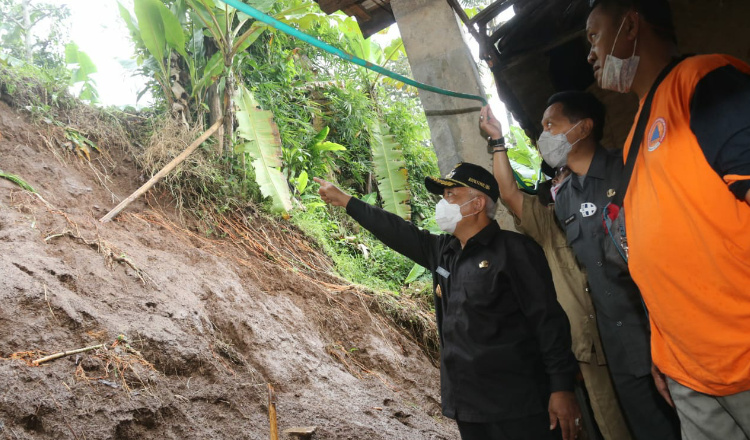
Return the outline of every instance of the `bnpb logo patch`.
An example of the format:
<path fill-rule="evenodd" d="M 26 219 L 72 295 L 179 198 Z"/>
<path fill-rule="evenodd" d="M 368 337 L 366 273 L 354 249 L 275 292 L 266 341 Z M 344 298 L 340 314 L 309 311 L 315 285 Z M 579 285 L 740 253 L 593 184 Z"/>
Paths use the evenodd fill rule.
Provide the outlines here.
<path fill-rule="evenodd" d="M 650 129 L 647 140 L 648 148 L 647 146 L 649 152 L 656 150 L 663 142 L 667 134 L 667 126 L 666 122 L 664 118 L 659 118 L 654 121 Z"/>

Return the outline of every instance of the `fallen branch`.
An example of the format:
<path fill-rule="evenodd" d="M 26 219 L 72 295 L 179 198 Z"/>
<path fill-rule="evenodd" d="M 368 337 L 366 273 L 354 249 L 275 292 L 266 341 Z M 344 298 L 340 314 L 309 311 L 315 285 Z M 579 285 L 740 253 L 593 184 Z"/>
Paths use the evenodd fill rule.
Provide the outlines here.
<path fill-rule="evenodd" d="M 43 363 L 58 359 L 64 357 L 71 355 L 85 352 L 100 348 L 104 348 L 105 344 L 98 344 L 98 345 L 67 351 L 56 353 L 39 359 L 31 362 L 35 367 Z"/>
<path fill-rule="evenodd" d="M 109 222 L 131 203 L 155 185 L 159 180 L 170 172 L 190 155 L 223 124 L 223 118 L 220 118 L 185 150 L 180 155 L 175 158 L 147 182 L 98 221 L 104 223 Z"/>

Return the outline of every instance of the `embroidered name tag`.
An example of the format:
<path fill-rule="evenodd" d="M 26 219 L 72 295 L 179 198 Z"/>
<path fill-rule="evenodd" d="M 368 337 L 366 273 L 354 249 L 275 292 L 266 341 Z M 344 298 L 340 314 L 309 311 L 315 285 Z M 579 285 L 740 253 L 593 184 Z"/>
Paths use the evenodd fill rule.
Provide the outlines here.
<path fill-rule="evenodd" d="M 450 274 L 447 270 L 441 267 L 438 267 L 436 270 L 437 273 L 445 278 L 448 278 Z"/>
<path fill-rule="evenodd" d="M 565 226 L 569 225 L 571 223 L 576 220 L 576 214 L 572 215 L 564 221 Z"/>

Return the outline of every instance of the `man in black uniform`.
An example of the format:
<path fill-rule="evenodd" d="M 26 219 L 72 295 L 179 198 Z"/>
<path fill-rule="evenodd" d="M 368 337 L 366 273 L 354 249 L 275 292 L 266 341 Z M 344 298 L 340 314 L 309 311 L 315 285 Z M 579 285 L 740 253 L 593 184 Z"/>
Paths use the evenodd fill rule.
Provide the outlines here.
<path fill-rule="evenodd" d="M 569 91 L 556 94 L 549 99 L 542 123 L 545 131 L 538 141 L 539 148 L 546 161 L 559 165 L 559 158 L 566 158 L 567 165 L 574 173 L 559 187 L 555 207 L 556 214 L 578 259 L 586 269 L 600 334 L 619 401 L 634 438 L 640 440 L 668 440 L 680 438 L 679 421 L 675 412 L 658 393 L 651 376 L 650 334 L 648 317 L 637 286 L 630 276 L 624 260 L 617 255 L 605 255 L 605 240 L 610 240 L 603 226 L 602 211 L 616 194 L 624 167 L 621 151 L 609 152 L 598 143 L 602 138 L 605 113 L 604 105 L 588 92 Z"/>
<path fill-rule="evenodd" d="M 433 272 L 435 305 L 441 348 L 441 390 L 443 414 L 457 421 L 462 440 L 541 440 L 559 438 L 561 429 L 564 440 L 573 440 L 577 434 L 580 414 L 573 391 L 577 363 L 571 351 L 570 327 L 566 316 L 557 301 L 549 268 L 542 250 L 533 240 L 517 233 L 501 230 L 493 218 L 499 191 L 493 175 L 480 166 L 461 162 L 444 178 L 426 178 L 427 190 L 444 196 L 436 208 L 436 219 L 440 228 L 450 234 L 435 235 L 420 229 L 399 217 L 350 196 L 328 182 L 316 178 L 322 200 L 332 205 L 346 207 L 348 214 L 388 246 Z"/>

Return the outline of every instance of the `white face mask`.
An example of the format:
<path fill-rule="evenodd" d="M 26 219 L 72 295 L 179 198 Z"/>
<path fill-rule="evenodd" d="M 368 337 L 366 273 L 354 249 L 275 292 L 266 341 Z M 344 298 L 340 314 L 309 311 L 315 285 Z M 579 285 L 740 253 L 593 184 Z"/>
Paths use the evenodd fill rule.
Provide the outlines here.
<path fill-rule="evenodd" d="M 463 218 L 468 216 L 461 215 L 461 207 L 462 207 L 476 199 L 477 197 L 474 198 L 460 205 L 448 203 L 444 198 L 437 203 L 435 211 L 435 217 L 438 227 L 443 231 L 452 234 L 455 230 L 458 223 Z"/>
<path fill-rule="evenodd" d="M 553 185 L 550 189 L 550 191 L 553 202 L 556 201 L 556 197 L 562 185 L 568 180 L 569 180 L 571 175 L 568 175 L 562 180 L 558 183 Z"/>
<path fill-rule="evenodd" d="M 615 46 L 623 27 L 626 17 L 623 21 L 618 32 L 610 54 L 606 57 L 604 66 L 602 71 L 601 88 L 614 91 L 621 93 L 626 93 L 630 92 L 639 65 L 640 57 L 635 55 L 637 44 L 636 38 L 632 56 L 627 59 L 621 59 L 613 56 Z"/>
<path fill-rule="evenodd" d="M 544 131 L 537 142 L 540 153 L 547 164 L 554 168 L 558 168 L 567 164 L 567 156 L 571 151 L 573 146 L 581 140 L 581 138 L 571 145 L 567 138 L 567 134 L 580 124 L 581 120 L 565 133 L 561 133 L 553 136 L 549 131 Z"/>

